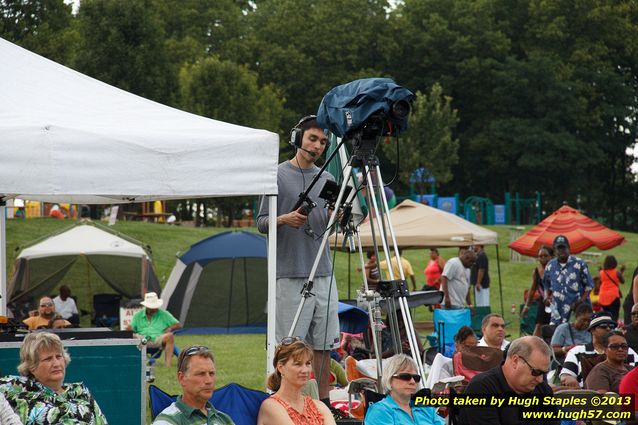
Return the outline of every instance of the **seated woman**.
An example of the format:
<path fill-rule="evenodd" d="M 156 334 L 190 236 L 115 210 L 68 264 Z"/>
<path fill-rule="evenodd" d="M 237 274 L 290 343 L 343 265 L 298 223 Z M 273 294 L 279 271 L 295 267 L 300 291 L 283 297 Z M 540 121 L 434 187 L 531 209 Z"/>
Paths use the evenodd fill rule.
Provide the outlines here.
<path fill-rule="evenodd" d="M 411 396 L 416 393 L 421 376 L 417 374 L 415 361 L 403 354 L 392 356 L 383 371 L 382 382 L 388 392 L 387 396 L 381 401 L 374 404 L 368 409 L 365 419 L 365 425 L 390 425 L 394 424 L 443 425 L 444 421 L 436 412 L 433 407 L 415 406 L 411 404 Z"/>
<path fill-rule="evenodd" d="M 285 337 L 276 349 L 273 364 L 275 371 L 267 379 L 267 387 L 276 393 L 263 402 L 260 408 L 257 425 L 334 425 L 335 421 L 329 409 L 324 403 L 302 395 L 302 389 L 309 380 L 312 370 L 313 350 L 306 342 L 297 337 Z"/>
<path fill-rule="evenodd" d="M 107 420 L 102 413 L 96 401 L 85 386 L 81 383 L 64 384 L 65 371 L 70 359 L 59 337 L 55 334 L 44 332 L 36 332 L 26 336 L 20 351 L 20 358 L 21 362 L 18 367 L 21 377 L 11 376 L 0 378 L 0 389 L 13 409 L 17 413 L 24 424 L 48 425 L 69 423 L 98 425 L 107 424 Z"/>
<path fill-rule="evenodd" d="M 611 331 L 603 337 L 603 343 L 605 347 L 606 360 L 593 367 L 587 376 L 585 383 L 585 388 L 597 391 L 603 393 L 611 391 L 612 392 L 619 393 L 619 386 L 622 379 L 629 371 L 625 364 L 628 353 L 628 345 L 625 337 L 621 331 Z"/>

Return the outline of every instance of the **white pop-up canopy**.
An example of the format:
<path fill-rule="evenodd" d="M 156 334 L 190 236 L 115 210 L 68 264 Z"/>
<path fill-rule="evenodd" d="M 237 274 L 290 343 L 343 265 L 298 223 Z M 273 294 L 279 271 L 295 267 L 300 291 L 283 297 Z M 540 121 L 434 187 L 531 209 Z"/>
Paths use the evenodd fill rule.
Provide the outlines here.
<path fill-rule="evenodd" d="M 41 57 L 0 38 L 0 148 L 2 152 L 0 171 L 0 197 L 78 203 L 116 203 L 160 199 L 176 199 L 201 196 L 234 196 L 262 194 L 276 194 L 276 170 L 278 155 L 278 136 L 271 132 L 234 125 L 202 117 L 159 104 L 108 85 Z"/>
<path fill-rule="evenodd" d="M 16 259 L 33 259 L 43 257 L 77 255 L 110 255 L 132 257 L 147 257 L 146 253 L 142 247 L 116 235 L 89 225 L 80 225 L 46 239 L 41 242 L 28 247 L 22 250 Z"/>
<path fill-rule="evenodd" d="M 32 53 L 0 38 L 0 231 L 0 314 L 6 313 L 6 253 L 4 201 L 16 197 L 41 201 L 104 204 L 163 199 L 179 199 L 196 197 L 262 195 L 271 196 L 271 212 L 275 211 L 277 188 L 278 137 L 275 133 L 219 122 L 162 105 L 115 88 Z M 269 265 L 269 289 L 274 299 L 275 265 L 273 261 Z M 269 330 L 274 335 L 274 304 L 269 305 Z M 273 232 L 270 237 L 269 258 L 275 258 L 276 241 Z M 273 337 L 269 337 L 269 353 L 274 350 Z M 275 227 L 275 215 L 271 213 L 271 227 Z"/>

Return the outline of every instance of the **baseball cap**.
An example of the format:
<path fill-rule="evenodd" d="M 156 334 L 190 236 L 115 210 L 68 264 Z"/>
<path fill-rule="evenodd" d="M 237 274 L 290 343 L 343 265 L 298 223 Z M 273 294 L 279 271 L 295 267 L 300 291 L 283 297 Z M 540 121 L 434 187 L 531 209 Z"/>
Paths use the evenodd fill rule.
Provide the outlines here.
<path fill-rule="evenodd" d="M 590 331 L 597 327 L 601 325 L 611 325 L 615 328 L 618 324 L 607 314 L 595 314 L 592 319 L 588 328 L 589 332 Z"/>
<path fill-rule="evenodd" d="M 561 247 L 569 247 L 569 242 L 567 238 L 563 235 L 559 235 L 554 239 L 553 246 L 556 248 L 563 246 Z"/>

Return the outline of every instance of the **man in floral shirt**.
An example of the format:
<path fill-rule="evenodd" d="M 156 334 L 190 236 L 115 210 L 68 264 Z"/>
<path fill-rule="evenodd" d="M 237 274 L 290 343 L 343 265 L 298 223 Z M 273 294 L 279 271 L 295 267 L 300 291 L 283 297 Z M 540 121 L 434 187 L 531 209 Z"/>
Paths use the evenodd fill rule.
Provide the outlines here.
<path fill-rule="evenodd" d="M 579 302 L 589 302 L 589 293 L 593 288 L 593 281 L 585 261 L 570 254 L 569 240 L 564 235 L 558 235 L 554 241 L 554 248 L 557 256 L 547 264 L 543 280 L 543 286 L 548 293 L 548 297 L 551 301 L 551 325 L 557 325 L 568 322 L 575 304 Z"/>

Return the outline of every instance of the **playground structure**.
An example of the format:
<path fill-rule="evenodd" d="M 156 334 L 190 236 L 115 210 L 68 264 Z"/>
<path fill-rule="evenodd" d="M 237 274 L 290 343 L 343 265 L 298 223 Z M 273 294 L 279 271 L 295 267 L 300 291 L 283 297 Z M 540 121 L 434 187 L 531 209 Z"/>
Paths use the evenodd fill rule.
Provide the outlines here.
<path fill-rule="evenodd" d="M 506 192 L 503 197 L 504 201 L 502 204 L 495 204 L 490 198 L 475 196 L 469 196 L 462 203 L 458 194 L 451 196 L 440 196 L 436 194 L 415 194 L 412 186 L 411 194 L 406 198 L 458 215 L 473 223 L 480 225 L 514 225 L 535 224 L 541 221 L 542 201 L 540 192 L 536 192 L 533 197 L 524 198 L 517 192 L 513 194 Z"/>

